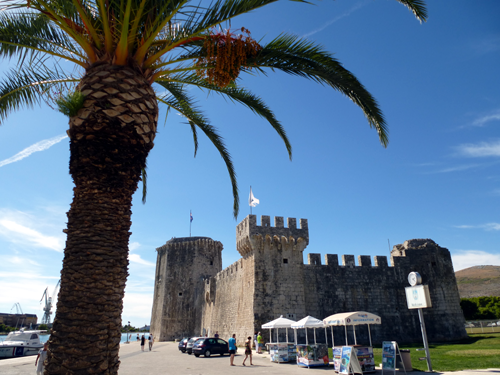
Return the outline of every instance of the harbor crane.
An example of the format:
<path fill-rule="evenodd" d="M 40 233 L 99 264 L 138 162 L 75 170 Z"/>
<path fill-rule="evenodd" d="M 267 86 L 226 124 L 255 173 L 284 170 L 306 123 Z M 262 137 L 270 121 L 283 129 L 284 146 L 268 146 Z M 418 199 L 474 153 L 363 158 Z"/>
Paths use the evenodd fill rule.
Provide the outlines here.
<path fill-rule="evenodd" d="M 24 315 L 23 311 L 22 310 L 21 306 L 19 302 L 16 302 L 11 309 L 11 313 L 13 309 L 16 308 L 16 315 Z M 15 329 L 17 329 L 17 325 L 18 327 L 20 317 L 18 317 L 16 324 Z M 25 316 L 21 321 L 21 328 L 25 319 Z"/>
<path fill-rule="evenodd" d="M 11 313 L 13 309 L 16 308 L 16 314 L 24 315 L 23 314 L 23 312 L 21 306 L 19 302 L 16 303 L 12 306 L 11 311 Z"/>
<path fill-rule="evenodd" d="M 53 302 L 55 299 L 58 288 L 60 284 L 60 280 L 59 280 L 51 296 L 48 293 L 48 286 L 45 290 L 40 301 L 41 304 L 45 297 L 45 299 L 44 304 L 45 302 L 45 306 L 43 308 L 44 314 L 41 321 L 41 324 L 45 324 L 47 325 L 51 324 L 51 316 L 52 312 Z"/>

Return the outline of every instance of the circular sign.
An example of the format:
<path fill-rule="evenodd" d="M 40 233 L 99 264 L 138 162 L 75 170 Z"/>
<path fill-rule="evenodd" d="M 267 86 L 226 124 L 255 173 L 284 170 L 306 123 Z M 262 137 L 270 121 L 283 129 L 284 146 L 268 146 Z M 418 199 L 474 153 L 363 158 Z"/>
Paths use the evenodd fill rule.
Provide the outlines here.
<path fill-rule="evenodd" d="M 415 286 L 421 284 L 422 282 L 422 278 L 418 272 L 411 272 L 408 276 L 408 281 L 411 286 Z"/>

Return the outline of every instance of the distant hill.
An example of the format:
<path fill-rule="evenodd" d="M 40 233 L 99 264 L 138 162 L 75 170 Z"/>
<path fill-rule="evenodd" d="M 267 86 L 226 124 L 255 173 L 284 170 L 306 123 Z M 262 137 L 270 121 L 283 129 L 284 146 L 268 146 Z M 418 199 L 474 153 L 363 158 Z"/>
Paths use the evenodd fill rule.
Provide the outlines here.
<path fill-rule="evenodd" d="M 488 266 L 475 266 L 455 272 L 460 296 L 462 298 L 467 298 L 485 296 L 496 296 L 500 297 L 500 266 Z"/>

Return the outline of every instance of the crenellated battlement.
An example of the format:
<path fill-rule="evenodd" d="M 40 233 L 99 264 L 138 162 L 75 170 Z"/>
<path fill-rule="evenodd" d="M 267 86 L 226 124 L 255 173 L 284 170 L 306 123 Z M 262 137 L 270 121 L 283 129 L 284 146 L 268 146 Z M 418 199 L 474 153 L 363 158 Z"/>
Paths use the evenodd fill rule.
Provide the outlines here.
<path fill-rule="evenodd" d="M 332 267 L 357 268 L 377 268 L 398 267 L 402 266 L 406 267 L 410 260 L 404 255 L 391 255 L 391 266 L 389 266 L 387 256 L 374 256 L 374 261 L 372 265 L 371 256 L 363 255 L 357 257 L 357 265 L 354 255 L 341 255 L 341 264 L 339 264 L 339 254 L 325 254 L 324 259 L 325 263 L 322 265 L 321 254 L 319 253 L 309 253 L 306 266 L 311 265 L 317 266 Z"/>
<path fill-rule="evenodd" d="M 261 225 L 257 225 L 257 219 L 256 215 L 249 215 L 239 223 L 236 228 L 236 234 L 237 248 L 241 255 L 245 256 L 247 254 L 252 251 L 250 241 L 255 236 L 260 236 L 263 238 L 280 239 L 284 236 L 288 241 L 291 237 L 295 242 L 301 239 L 306 242 L 304 248 L 309 242 L 308 222 L 307 219 L 300 219 L 299 224 L 299 228 L 297 228 L 297 218 L 287 218 L 287 226 L 285 227 L 283 217 L 275 216 L 274 219 L 274 226 L 272 226 L 270 216 L 264 215 L 261 216 Z"/>

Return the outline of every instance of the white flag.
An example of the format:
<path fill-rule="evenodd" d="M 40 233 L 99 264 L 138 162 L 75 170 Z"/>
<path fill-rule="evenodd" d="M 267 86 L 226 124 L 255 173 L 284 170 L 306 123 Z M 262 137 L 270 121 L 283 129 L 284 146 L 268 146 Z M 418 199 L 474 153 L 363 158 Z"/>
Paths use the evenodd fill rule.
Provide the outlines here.
<path fill-rule="evenodd" d="M 255 206 L 260 203 L 259 199 L 255 198 L 252 192 L 252 189 L 250 188 L 249 205 L 249 206 L 253 207 L 257 207 Z"/>

